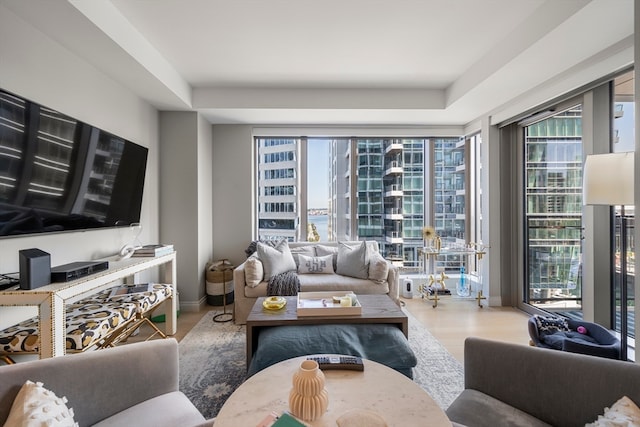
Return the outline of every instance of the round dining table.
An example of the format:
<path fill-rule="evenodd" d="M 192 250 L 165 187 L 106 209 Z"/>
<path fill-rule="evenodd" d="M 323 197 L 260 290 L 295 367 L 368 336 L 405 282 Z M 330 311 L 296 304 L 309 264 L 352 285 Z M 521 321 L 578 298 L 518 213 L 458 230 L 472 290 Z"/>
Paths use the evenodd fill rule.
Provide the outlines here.
<path fill-rule="evenodd" d="M 338 419 L 347 412 L 361 410 L 381 417 L 389 427 L 396 426 L 400 427 L 426 425 L 433 427 L 452 425 L 442 408 L 420 386 L 404 375 L 382 364 L 364 359 L 364 371 L 346 370 L 324 370 L 325 378 L 325 387 L 329 396 L 328 410 L 318 419 L 311 422 L 303 421 L 305 425 L 312 427 L 336 427 Z M 215 427 L 256 427 L 272 412 L 279 414 L 289 410 L 288 399 L 292 384 L 293 375 L 308 356 L 301 356 L 277 363 L 253 375 L 237 388 L 224 404 L 216 417 Z"/>

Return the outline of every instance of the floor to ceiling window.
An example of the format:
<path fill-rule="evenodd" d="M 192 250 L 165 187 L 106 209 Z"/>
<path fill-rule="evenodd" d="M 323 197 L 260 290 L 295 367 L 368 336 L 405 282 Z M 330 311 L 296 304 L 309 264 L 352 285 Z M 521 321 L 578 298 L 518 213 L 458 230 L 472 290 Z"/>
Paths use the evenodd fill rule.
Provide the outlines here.
<path fill-rule="evenodd" d="M 585 303 L 589 295 L 588 316 L 590 321 L 594 317 L 605 326 L 620 332 L 623 319 L 621 307 L 626 307 L 626 316 L 630 346 L 634 348 L 635 290 L 635 244 L 634 240 L 635 212 L 634 206 L 590 207 L 583 206 L 582 193 L 583 164 L 586 150 L 590 153 L 625 152 L 635 150 L 634 74 L 631 70 L 593 87 L 576 97 L 550 106 L 503 128 L 504 141 L 520 141 L 521 145 L 515 144 L 521 176 L 520 191 L 512 194 L 521 200 L 522 222 L 519 226 L 522 235 L 514 236 L 518 249 L 513 259 L 521 281 L 518 303 L 523 309 L 533 312 L 542 310 L 579 318 L 587 315 Z M 625 212 L 627 241 L 621 238 L 621 216 Z M 626 302 L 622 297 L 622 283 L 627 283 Z M 588 250 L 590 263 L 583 263 Z M 626 261 L 626 270 L 622 270 L 623 256 Z M 594 236 L 594 229 L 598 229 L 598 241 Z M 602 171 L 603 175 L 617 171 Z M 585 227 L 585 217 L 590 221 Z"/>
<path fill-rule="evenodd" d="M 580 310 L 582 294 L 580 275 L 581 260 L 582 196 L 582 105 L 574 105 L 539 121 L 523 125 L 524 138 L 525 232 L 525 301 L 535 306 L 549 310 Z"/>
<path fill-rule="evenodd" d="M 447 246 L 465 246 L 475 237 L 468 235 L 470 217 L 466 210 L 468 206 L 477 206 L 470 199 L 472 192 L 467 191 L 469 171 L 476 168 L 466 168 L 470 141 L 458 137 L 428 138 L 305 138 L 301 137 L 281 138 L 257 137 L 256 142 L 257 237 L 262 240 L 277 239 L 318 241 L 353 240 L 374 240 L 378 242 L 382 254 L 398 266 L 418 268 L 421 262 L 421 251 L 424 246 L 422 230 L 425 225 L 433 225 Z M 479 144 L 479 138 L 473 137 L 474 148 Z M 459 259 L 454 270 L 459 271 Z"/>

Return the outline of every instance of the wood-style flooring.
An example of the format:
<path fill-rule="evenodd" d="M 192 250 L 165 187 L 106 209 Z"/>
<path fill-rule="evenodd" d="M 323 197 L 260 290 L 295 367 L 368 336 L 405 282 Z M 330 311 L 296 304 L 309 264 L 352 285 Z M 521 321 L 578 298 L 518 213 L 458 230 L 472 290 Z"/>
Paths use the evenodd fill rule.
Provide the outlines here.
<path fill-rule="evenodd" d="M 442 298 L 435 309 L 431 302 L 417 297 L 412 299 L 401 298 L 407 310 L 427 328 L 458 361 L 463 362 L 464 341 L 468 336 L 473 336 L 525 345 L 528 345 L 529 337 L 527 330 L 527 321 L 529 317 L 526 313 L 516 309 L 507 307 L 487 307 L 479 308 L 475 301 L 459 300 L 448 297 Z M 209 311 L 204 310 L 199 312 L 181 312 L 178 318 L 178 329 L 175 339 L 181 340 Z M 129 342 L 144 339 L 145 334 L 143 330 L 138 337 L 132 337 Z M 207 307 L 213 311 L 219 307 Z M 227 312 L 231 309 L 228 305 Z"/>

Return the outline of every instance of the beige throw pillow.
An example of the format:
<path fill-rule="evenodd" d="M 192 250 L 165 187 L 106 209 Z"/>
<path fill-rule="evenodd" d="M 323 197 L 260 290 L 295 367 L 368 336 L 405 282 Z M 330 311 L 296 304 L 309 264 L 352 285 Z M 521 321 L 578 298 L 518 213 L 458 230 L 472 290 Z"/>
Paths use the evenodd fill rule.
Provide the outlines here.
<path fill-rule="evenodd" d="M 283 240 L 274 247 L 272 247 L 261 242 L 258 242 L 257 247 L 258 258 L 260 259 L 263 265 L 264 273 L 264 280 L 267 281 L 274 276 L 289 271 L 297 269 L 296 265 L 286 240 Z"/>
<path fill-rule="evenodd" d="M 363 241 L 353 247 L 342 242 L 338 242 L 338 248 L 336 273 L 342 275 L 356 278 L 367 279 L 369 275 L 369 268 L 367 258 L 367 249 L 364 241 Z"/>
<path fill-rule="evenodd" d="M 244 271 L 245 269 L 245 282 L 247 286 L 252 287 L 257 287 L 263 279 L 264 275 L 264 271 L 262 262 L 258 259 L 257 255 L 253 255 L 245 261 Z"/>
<path fill-rule="evenodd" d="M 298 268 L 298 274 L 330 274 L 334 273 L 332 255 L 328 255 L 320 257 L 313 257 L 307 256 L 300 254 L 299 257 L 300 262 Z"/>
<path fill-rule="evenodd" d="M 379 252 L 375 252 L 370 255 L 369 262 L 369 269 L 368 271 L 369 279 L 375 282 L 380 283 L 385 282 L 387 279 L 389 271 L 389 265 L 387 261 L 382 256 Z"/>
<path fill-rule="evenodd" d="M 605 427 L 640 426 L 640 409 L 631 399 L 626 396 L 623 396 L 609 408 L 604 408 L 604 415 L 599 415 L 597 421 L 588 424 L 584 427 Z"/>
<path fill-rule="evenodd" d="M 13 403 L 8 417 L 3 427 L 38 427 L 42 426 L 59 427 L 77 427 L 78 425 L 74 420 L 74 411 L 66 406 L 67 401 L 66 397 L 59 398 L 51 391 L 44 388 L 43 383 L 39 382 L 35 383 L 31 381 L 27 380 L 18 393 Z"/>

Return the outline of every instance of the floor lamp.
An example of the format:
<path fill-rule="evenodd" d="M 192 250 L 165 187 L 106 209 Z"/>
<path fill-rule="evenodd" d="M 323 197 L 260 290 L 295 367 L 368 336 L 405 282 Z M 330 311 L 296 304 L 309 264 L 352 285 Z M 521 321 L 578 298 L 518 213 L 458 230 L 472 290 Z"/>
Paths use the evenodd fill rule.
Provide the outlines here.
<path fill-rule="evenodd" d="M 621 280 L 620 301 L 620 310 L 621 360 L 627 360 L 627 336 L 628 330 L 627 307 L 628 298 L 627 279 L 627 226 L 625 212 L 625 205 L 634 205 L 634 152 L 615 153 L 588 155 L 585 161 L 583 176 L 583 205 L 596 205 L 621 206 L 620 259 Z"/>

